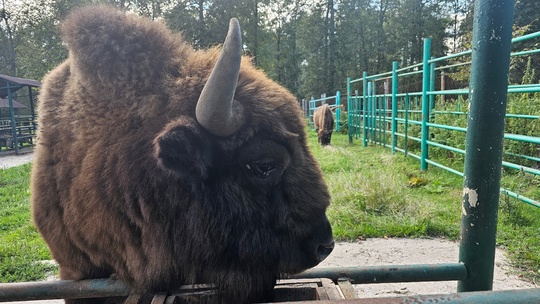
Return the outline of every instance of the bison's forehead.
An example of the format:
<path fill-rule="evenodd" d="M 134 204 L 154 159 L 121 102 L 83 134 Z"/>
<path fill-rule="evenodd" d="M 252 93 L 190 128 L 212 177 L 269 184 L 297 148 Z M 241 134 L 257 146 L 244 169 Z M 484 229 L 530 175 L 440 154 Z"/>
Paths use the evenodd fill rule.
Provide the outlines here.
<path fill-rule="evenodd" d="M 246 127 L 250 128 L 256 131 L 264 130 L 279 133 L 285 133 L 281 136 L 289 137 L 291 133 L 297 136 L 305 137 L 305 123 L 303 119 L 301 110 L 295 97 L 287 90 L 270 79 L 260 71 L 255 69 L 248 63 L 242 65 L 239 81 L 235 96 L 236 100 L 243 105 L 248 113 L 249 119 L 246 123 Z"/>

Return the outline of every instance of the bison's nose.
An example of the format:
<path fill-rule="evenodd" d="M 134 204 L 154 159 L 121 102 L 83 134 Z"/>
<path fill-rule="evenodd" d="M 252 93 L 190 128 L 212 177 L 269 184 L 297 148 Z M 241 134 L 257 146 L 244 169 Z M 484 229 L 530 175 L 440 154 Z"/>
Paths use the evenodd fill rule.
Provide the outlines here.
<path fill-rule="evenodd" d="M 335 245 L 336 244 L 332 241 L 330 244 L 324 245 L 319 245 L 317 251 L 317 258 L 319 263 L 323 261 L 326 257 L 328 257 L 333 250 Z"/>

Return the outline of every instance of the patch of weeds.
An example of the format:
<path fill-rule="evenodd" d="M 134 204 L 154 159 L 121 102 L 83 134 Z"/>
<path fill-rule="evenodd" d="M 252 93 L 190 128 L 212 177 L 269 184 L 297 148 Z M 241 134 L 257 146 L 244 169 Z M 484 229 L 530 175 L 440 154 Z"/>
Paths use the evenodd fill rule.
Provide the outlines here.
<path fill-rule="evenodd" d="M 429 193 L 436 194 L 440 194 L 444 193 L 449 190 L 449 187 L 444 183 L 438 180 L 433 180 L 424 186 L 424 189 Z"/>
<path fill-rule="evenodd" d="M 427 179 L 420 177 L 410 177 L 408 183 L 408 187 L 415 188 L 424 186 L 428 184 L 429 183 Z"/>

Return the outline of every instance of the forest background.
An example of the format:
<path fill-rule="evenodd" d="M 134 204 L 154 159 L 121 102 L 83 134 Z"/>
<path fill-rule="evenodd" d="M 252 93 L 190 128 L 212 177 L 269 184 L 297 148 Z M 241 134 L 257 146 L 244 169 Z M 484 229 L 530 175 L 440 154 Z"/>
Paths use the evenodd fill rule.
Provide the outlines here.
<path fill-rule="evenodd" d="M 0 9 L 0 74 L 41 80 L 46 73 L 67 58 L 67 49 L 60 39 L 58 26 L 61 20 L 75 7 L 97 2 L 106 3 L 164 22 L 174 31 L 183 32 L 183 36 L 197 48 L 205 48 L 222 43 L 226 34 L 228 21 L 232 17 L 238 17 L 243 30 L 244 51 L 252 56 L 255 65 L 266 72 L 273 79 L 286 87 L 300 99 L 345 89 L 346 76 L 360 78 L 363 71 L 374 74 L 391 70 L 391 61 L 397 61 L 403 66 L 421 62 L 424 37 L 432 37 L 432 55 L 436 57 L 469 49 L 472 34 L 473 1 L 458 0 L 181 0 L 3 0 Z M 540 31 L 540 0 L 516 0 L 514 28 L 517 35 Z M 529 44 L 520 44 L 521 49 L 537 47 Z M 540 65 L 540 60 L 534 60 L 532 65 Z M 540 67 L 530 66 L 535 71 Z"/>

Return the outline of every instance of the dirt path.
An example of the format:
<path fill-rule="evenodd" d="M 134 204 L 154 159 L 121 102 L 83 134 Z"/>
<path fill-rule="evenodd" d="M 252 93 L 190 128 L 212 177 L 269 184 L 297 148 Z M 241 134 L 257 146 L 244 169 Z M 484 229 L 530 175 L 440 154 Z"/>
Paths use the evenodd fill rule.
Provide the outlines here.
<path fill-rule="evenodd" d="M 421 264 L 452 263 L 458 262 L 459 250 L 459 243 L 442 239 L 391 239 L 375 238 L 352 243 L 338 243 L 333 253 L 317 267 L 358 266 Z M 377 284 L 371 284 L 353 285 L 359 297 L 381 297 L 407 295 L 436 294 L 443 293 L 454 293 L 457 289 L 457 282 L 432 282 Z M 503 250 L 497 248 L 496 255 L 493 290 L 499 290 L 537 288 L 535 285 L 520 279 L 513 271 L 509 265 Z"/>
<path fill-rule="evenodd" d="M 458 261 L 459 243 L 441 239 L 391 239 L 375 238 L 363 241 L 347 243 L 346 242 L 338 243 L 333 253 L 322 263 L 318 267 L 386 265 L 453 263 Z M 449 293 L 456 292 L 457 282 L 423 282 L 417 283 L 367 284 L 354 286 L 359 297 L 377 297 L 407 295 Z M 503 250 L 497 248 L 496 255 L 494 278 L 494 290 L 537 288 L 535 285 L 520 279 L 509 266 Z M 32 153 L 19 156 L 6 156 L 0 157 L 0 168 L 6 168 L 23 164 L 32 160 Z M 63 303 L 63 301 L 40 301 L 38 302 L 15 302 L 18 303 Z"/>
<path fill-rule="evenodd" d="M 12 167 L 21 165 L 32 161 L 33 157 L 33 153 L 26 153 L 28 154 L 14 155 L 4 155 L 0 156 L 0 169 L 4 169 Z"/>

